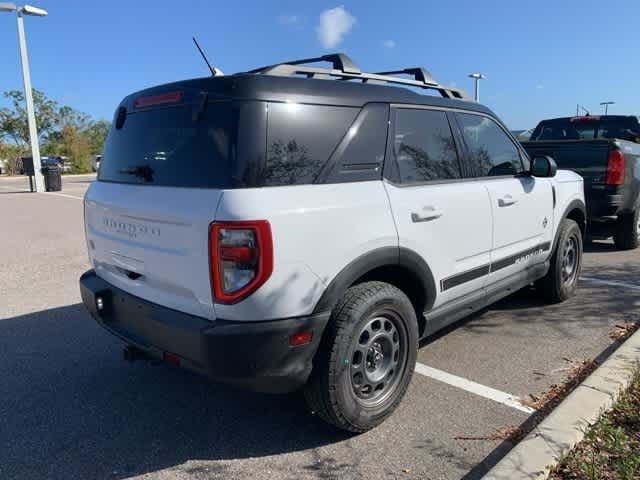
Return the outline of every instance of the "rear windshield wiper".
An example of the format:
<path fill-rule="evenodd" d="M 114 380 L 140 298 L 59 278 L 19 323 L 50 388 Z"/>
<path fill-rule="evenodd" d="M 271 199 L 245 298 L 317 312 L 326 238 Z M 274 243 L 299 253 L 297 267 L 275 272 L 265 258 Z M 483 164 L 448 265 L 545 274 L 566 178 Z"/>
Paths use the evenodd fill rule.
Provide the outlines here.
<path fill-rule="evenodd" d="M 146 165 L 142 165 L 140 166 L 136 166 L 128 168 L 120 169 L 119 173 L 134 175 L 143 178 L 147 182 L 152 182 L 153 178 L 154 170 L 150 166 Z"/>

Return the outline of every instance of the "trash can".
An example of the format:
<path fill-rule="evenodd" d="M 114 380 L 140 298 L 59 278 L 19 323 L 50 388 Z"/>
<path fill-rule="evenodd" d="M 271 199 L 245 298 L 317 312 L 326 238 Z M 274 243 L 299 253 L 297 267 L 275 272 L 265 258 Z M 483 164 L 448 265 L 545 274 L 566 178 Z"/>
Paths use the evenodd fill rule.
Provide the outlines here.
<path fill-rule="evenodd" d="M 61 174 L 62 170 L 56 166 L 43 166 L 42 169 L 42 173 L 44 177 L 45 189 L 48 192 L 57 191 L 61 191 L 62 184 L 61 179 Z"/>

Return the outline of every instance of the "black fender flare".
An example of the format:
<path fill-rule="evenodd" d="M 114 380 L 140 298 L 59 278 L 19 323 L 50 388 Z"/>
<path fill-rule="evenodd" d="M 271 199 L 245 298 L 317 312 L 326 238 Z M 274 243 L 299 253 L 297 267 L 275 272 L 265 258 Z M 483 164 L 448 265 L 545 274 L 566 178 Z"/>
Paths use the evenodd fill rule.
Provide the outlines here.
<path fill-rule="evenodd" d="M 557 226 L 560 226 L 561 222 L 567 218 L 570 212 L 576 209 L 580 210 L 582 212 L 584 220 L 583 225 L 579 225 L 583 234 L 583 240 L 586 236 L 587 224 L 587 215 L 585 203 L 581 200 L 577 199 L 573 199 L 568 205 L 565 209 L 559 222 Z M 553 246 L 552 244 L 551 255 L 555 253 L 560 232 L 560 228 L 558 228 L 554 235 Z"/>
<path fill-rule="evenodd" d="M 397 266 L 402 268 L 417 281 L 424 292 L 426 301 L 425 310 L 429 310 L 435 301 L 436 293 L 436 284 L 430 268 L 421 256 L 412 250 L 402 247 L 390 247 L 378 248 L 358 257 L 341 270 L 331 281 L 314 308 L 314 313 L 330 311 L 350 286 L 368 273 L 380 267 Z"/>

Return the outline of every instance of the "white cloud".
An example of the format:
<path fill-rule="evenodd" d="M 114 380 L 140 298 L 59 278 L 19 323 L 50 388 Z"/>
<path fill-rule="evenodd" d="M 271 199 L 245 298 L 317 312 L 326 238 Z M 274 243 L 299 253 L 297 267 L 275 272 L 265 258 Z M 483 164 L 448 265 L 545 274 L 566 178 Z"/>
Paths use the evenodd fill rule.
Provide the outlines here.
<path fill-rule="evenodd" d="M 540 90 L 544 89 L 544 85 L 542 84 L 537 84 L 535 88 L 538 90 Z"/>
<path fill-rule="evenodd" d="M 386 48 L 390 49 L 395 47 L 396 46 L 396 42 L 394 40 L 388 39 L 383 42 L 383 46 Z"/>
<path fill-rule="evenodd" d="M 343 6 L 339 6 L 335 8 L 323 11 L 320 15 L 319 23 L 316 29 L 320 42 L 325 49 L 330 49 L 335 47 L 342 41 L 344 36 L 352 29 L 356 22 L 356 18 L 352 15 Z"/>
<path fill-rule="evenodd" d="M 296 15 L 280 15 L 278 18 L 279 23 L 283 25 L 292 25 L 298 23 L 299 19 L 300 18 Z"/>

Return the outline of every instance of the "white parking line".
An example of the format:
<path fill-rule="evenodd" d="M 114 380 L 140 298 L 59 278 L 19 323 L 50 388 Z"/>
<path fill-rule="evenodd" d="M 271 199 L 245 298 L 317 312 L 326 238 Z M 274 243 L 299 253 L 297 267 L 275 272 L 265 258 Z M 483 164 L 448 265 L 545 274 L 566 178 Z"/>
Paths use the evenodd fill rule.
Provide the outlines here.
<path fill-rule="evenodd" d="M 420 363 L 416 363 L 415 372 L 425 376 L 475 394 L 529 414 L 535 413 L 534 409 L 523 404 L 521 400 L 517 396 L 511 395 L 457 376 L 448 373 L 425 365 Z"/>
<path fill-rule="evenodd" d="M 62 193 L 54 192 L 47 192 L 44 194 L 49 195 L 54 195 L 63 197 L 72 198 L 78 200 L 83 200 L 83 197 L 80 197 L 66 194 Z"/>
<path fill-rule="evenodd" d="M 604 285 L 615 286 L 636 290 L 640 290 L 640 285 L 631 284 L 631 283 L 617 281 L 611 280 L 606 280 L 590 277 L 585 277 L 583 276 L 579 278 L 581 280 L 594 283 L 599 283 Z"/>

